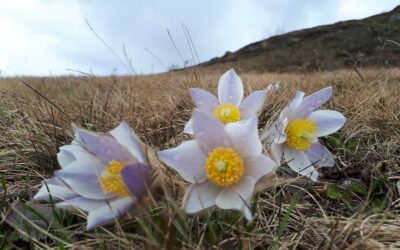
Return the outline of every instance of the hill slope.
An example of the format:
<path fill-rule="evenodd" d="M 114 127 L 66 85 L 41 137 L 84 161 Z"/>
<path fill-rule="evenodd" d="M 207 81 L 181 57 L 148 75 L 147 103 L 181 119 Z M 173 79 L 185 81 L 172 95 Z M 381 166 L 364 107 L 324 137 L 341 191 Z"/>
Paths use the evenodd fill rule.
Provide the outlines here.
<path fill-rule="evenodd" d="M 246 46 L 233 53 L 227 52 L 224 56 L 207 61 L 199 66 L 228 67 L 234 67 L 238 69 L 249 71 L 292 71 L 315 70 L 328 70 L 351 67 L 355 64 L 358 66 L 396 67 L 400 66 L 400 45 L 395 43 L 400 43 L 400 5 L 391 11 L 360 20 L 353 20 L 291 32 L 286 34 L 275 36 Z"/>

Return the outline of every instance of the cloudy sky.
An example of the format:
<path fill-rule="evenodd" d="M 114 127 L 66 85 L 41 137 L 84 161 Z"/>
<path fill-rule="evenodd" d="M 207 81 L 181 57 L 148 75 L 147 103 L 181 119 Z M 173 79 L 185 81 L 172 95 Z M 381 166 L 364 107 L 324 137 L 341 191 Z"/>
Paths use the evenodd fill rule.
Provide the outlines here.
<path fill-rule="evenodd" d="M 279 0 L 211 0 L 195 1 L 173 0 L 148 0 L 144 1 L 134 0 L 28 0 L 24 1 L 0 0 L 0 68 L 2 76 L 25 75 L 52 75 L 71 74 L 79 71 L 99 75 L 134 73 L 138 74 L 162 72 L 173 65 L 182 66 L 183 62 L 174 47 L 167 32 L 168 29 L 184 60 L 193 62 L 183 26 L 187 27 L 201 62 L 223 54 L 227 51 L 234 51 L 250 43 L 284 32 L 351 19 L 358 19 L 393 9 L 400 1 L 396 0 Z M 91 31 L 86 19 L 95 32 Z M 131 61 L 130 68 L 127 57 Z"/>

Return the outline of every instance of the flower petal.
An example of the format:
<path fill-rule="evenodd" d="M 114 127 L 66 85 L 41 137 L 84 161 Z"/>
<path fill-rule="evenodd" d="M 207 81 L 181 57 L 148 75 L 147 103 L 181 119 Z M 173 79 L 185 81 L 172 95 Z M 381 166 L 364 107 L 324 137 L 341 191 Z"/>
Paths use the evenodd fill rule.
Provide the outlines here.
<path fill-rule="evenodd" d="M 206 177 L 205 169 L 204 168 L 207 157 L 196 140 L 190 140 L 185 142 L 184 142 L 177 147 L 170 149 L 164 150 L 159 152 L 159 158 L 167 165 L 175 170 L 181 175 L 183 179 L 191 183 L 196 183 L 204 181 Z"/>
<path fill-rule="evenodd" d="M 92 159 L 85 160 L 76 161 L 68 165 L 68 167 L 61 170 L 57 172 L 56 176 L 63 180 L 74 191 L 80 195 L 86 198 L 93 199 L 104 199 L 109 198 L 113 196 L 112 194 L 105 194 L 99 183 L 99 177 L 102 171 L 106 166 L 101 161 Z"/>
<path fill-rule="evenodd" d="M 132 161 L 133 158 L 126 149 L 119 144 L 116 140 L 109 136 L 101 135 L 96 134 L 82 129 L 78 129 L 75 135 L 77 139 L 82 145 L 86 149 L 100 159 L 106 162 L 108 162 L 112 160 L 116 160 L 121 162 Z"/>
<path fill-rule="evenodd" d="M 332 87 L 327 87 L 325 88 L 320 90 L 304 98 L 299 106 L 295 115 L 296 118 L 304 118 L 308 117 L 311 113 L 318 109 L 321 105 L 328 101 L 332 95 L 333 89 L 332 91 Z"/>
<path fill-rule="evenodd" d="M 57 155 L 57 159 L 61 168 L 63 168 L 65 167 L 69 164 L 76 160 L 76 159 L 72 153 L 68 151 L 64 150 L 60 150 L 59 154 L 58 152 Z"/>
<path fill-rule="evenodd" d="M 310 161 L 304 153 L 305 152 L 298 151 L 287 146 L 285 146 L 284 149 L 284 157 L 287 162 L 287 163 L 292 170 L 298 173 L 303 176 L 305 176 L 309 178 L 314 181 L 316 181 L 318 177 L 318 173 Z"/>
<path fill-rule="evenodd" d="M 142 163 L 146 163 L 147 161 L 147 157 L 142 143 L 138 136 L 135 133 L 129 126 L 126 122 L 122 121 L 120 125 L 113 129 L 110 133 L 114 138 L 132 154 L 135 159 Z"/>
<path fill-rule="evenodd" d="M 267 90 L 259 90 L 261 91 L 256 91 L 247 96 L 239 106 L 241 114 L 241 119 L 248 119 L 253 117 L 256 116 L 262 107 L 266 98 L 267 92 Z"/>
<path fill-rule="evenodd" d="M 219 105 L 219 100 L 212 94 L 202 89 L 196 88 L 191 88 L 189 89 L 192 99 L 195 104 L 197 109 L 205 112 L 212 113 L 213 113 L 214 109 Z"/>
<path fill-rule="evenodd" d="M 279 143 L 284 143 L 286 140 L 287 134 L 286 136 L 285 130 L 289 122 L 287 117 L 286 119 L 286 117 L 274 124 L 276 132 L 275 134 L 274 141 L 272 142 L 276 143 L 281 144 Z"/>
<path fill-rule="evenodd" d="M 214 206 L 217 197 L 221 191 L 221 188 L 215 185 L 208 181 L 206 181 L 201 183 L 191 184 L 186 191 L 183 200 L 182 208 L 183 207 L 186 213 L 195 213 L 208 208 Z"/>
<path fill-rule="evenodd" d="M 193 135 L 194 134 L 193 129 L 193 118 L 190 118 L 190 119 L 186 124 L 183 132 L 187 134 Z"/>
<path fill-rule="evenodd" d="M 346 121 L 346 118 L 340 113 L 336 111 L 328 110 L 319 110 L 312 113 L 311 114 L 308 118 L 312 120 L 316 123 L 317 127 L 317 134 L 315 134 L 319 137 L 325 136 L 333 133 L 337 131 L 343 126 Z"/>
<path fill-rule="evenodd" d="M 241 80 L 239 76 L 235 73 L 234 69 L 230 69 L 221 76 L 218 85 L 218 92 L 219 102 L 223 104 L 224 103 L 231 103 L 234 105 L 239 106 L 243 97 L 243 85 Z"/>
<path fill-rule="evenodd" d="M 83 157 L 84 158 L 88 155 L 92 155 L 91 153 L 86 150 L 78 140 L 74 139 L 70 144 L 59 147 L 60 151 L 67 151 L 73 155 L 75 157 L 73 158 L 79 159 Z"/>
<path fill-rule="evenodd" d="M 62 146 L 58 149 L 61 149 L 57 155 L 58 162 L 62 169 L 66 167 L 71 163 L 76 160 L 87 158 L 93 158 L 93 155 L 84 148 L 82 147 L 81 143 L 76 140 L 72 140 L 71 144 Z"/>
<path fill-rule="evenodd" d="M 314 165 L 322 167 L 331 167 L 335 165 L 335 162 L 333 156 L 329 150 L 319 142 L 317 142 L 312 145 L 312 147 L 305 151 L 305 153 L 308 158 Z"/>
<path fill-rule="evenodd" d="M 271 145 L 271 152 L 274 160 L 279 167 L 281 164 L 281 157 L 282 159 L 284 145 L 283 144 L 273 143 Z"/>
<path fill-rule="evenodd" d="M 230 123 L 225 126 L 225 131 L 229 139 L 230 146 L 234 148 L 240 156 L 244 159 L 260 155 L 262 151 L 262 145 L 259 138 L 257 124 L 257 118 L 252 118 L 252 119 L 240 121 L 241 122 Z"/>
<path fill-rule="evenodd" d="M 250 209 L 250 206 L 246 205 L 242 207 L 242 212 L 243 214 L 246 219 L 246 220 L 250 221 L 252 219 L 253 215 Z M 250 203 L 249 201 L 248 203 Z"/>
<path fill-rule="evenodd" d="M 249 221 L 251 218 L 251 213 L 249 210 L 251 197 L 252 197 L 255 185 L 255 180 L 250 177 L 243 177 L 239 183 L 232 187 L 223 189 L 216 199 L 216 205 L 223 209 L 232 209 L 241 210 Z"/>
<path fill-rule="evenodd" d="M 261 134 L 260 138 L 263 143 L 268 144 L 272 142 L 275 136 L 276 131 L 273 123 L 271 126 L 265 128 Z"/>
<path fill-rule="evenodd" d="M 262 177 L 273 171 L 276 164 L 270 158 L 263 154 L 260 154 L 259 156 L 253 159 L 249 160 L 245 163 L 246 168 L 244 176 L 249 176 L 253 178 L 256 182 Z"/>
<path fill-rule="evenodd" d="M 204 112 L 198 111 L 193 112 L 193 123 L 194 135 L 196 139 L 199 143 L 205 152 L 208 152 L 217 147 L 223 145 L 223 139 L 225 134 L 224 129 L 224 124 L 219 121 L 208 114 Z"/>
<path fill-rule="evenodd" d="M 88 215 L 87 222 L 87 230 L 91 230 L 99 225 L 104 224 L 111 221 L 116 218 L 120 217 L 126 213 L 130 209 L 134 206 L 135 202 L 131 197 L 125 197 L 123 198 L 119 198 L 112 200 L 106 205 L 90 211 Z"/>
<path fill-rule="evenodd" d="M 54 178 L 43 181 L 43 185 L 35 195 L 32 199 L 39 201 L 49 201 L 51 195 L 51 199 L 56 201 L 61 200 L 66 200 L 77 196 L 78 194 L 75 192 L 70 188 L 61 180 L 56 177 Z"/>
<path fill-rule="evenodd" d="M 140 163 L 133 163 L 135 164 L 130 164 L 125 166 L 121 171 L 121 175 L 124 183 L 127 188 L 131 194 L 135 196 L 138 200 L 142 198 L 146 190 L 146 186 L 148 179 L 149 170 L 148 166 Z"/>
<path fill-rule="evenodd" d="M 288 121 L 287 117 L 282 114 L 288 109 L 284 109 L 281 113 L 279 119 L 272 124 L 263 131 L 261 136 L 261 140 L 265 143 L 273 143 L 271 142 L 278 143 L 282 143 L 286 141 L 286 138 L 285 129 L 288 123 Z"/>
<path fill-rule="evenodd" d="M 80 197 L 75 197 L 66 201 L 57 203 L 56 206 L 58 208 L 71 208 L 75 207 L 87 212 L 99 208 L 99 207 L 107 205 L 107 200 L 97 200 L 89 199 L 82 197 L 78 196 Z"/>
<path fill-rule="evenodd" d="M 297 90 L 295 95 L 288 106 L 287 109 L 285 107 L 285 116 L 290 120 L 294 118 L 295 118 L 298 106 L 300 105 L 302 101 L 305 94 L 305 93 Z"/>

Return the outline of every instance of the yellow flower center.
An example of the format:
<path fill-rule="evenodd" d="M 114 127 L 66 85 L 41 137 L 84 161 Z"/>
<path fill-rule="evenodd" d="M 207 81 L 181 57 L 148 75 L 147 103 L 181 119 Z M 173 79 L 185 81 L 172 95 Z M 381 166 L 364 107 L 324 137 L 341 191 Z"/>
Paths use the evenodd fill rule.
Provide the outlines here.
<path fill-rule="evenodd" d="M 286 144 L 291 147 L 299 151 L 303 151 L 311 147 L 312 144 L 316 142 L 317 138 L 316 135 L 317 127 L 314 121 L 307 119 L 299 119 L 297 120 L 293 120 L 289 122 L 285 130 L 286 136 L 287 134 L 286 140 Z"/>
<path fill-rule="evenodd" d="M 208 158 L 206 162 L 206 174 L 209 180 L 217 185 L 225 187 L 231 186 L 239 181 L 243 175 L 245 169 L 243 160 L 240 157 L 232 148 L 218 147 L 208 154 Z"/>
<path fill-rule="evenodd" d="M 111 160 L 107 168 L 103 170 L 100 176 L 100 183 L 103 190 L 107 193 L 113 193 L 120 197 L 128 196 L 130 194 L 129 193 L 124 184 L 121 175 L 121 171 L 124 167 L 125 165 L 124 164 L 120 162 L 115 160 Z"/>
<path fill-rule="evenodd" d="M 240 120 L 240 109 L 231 103 L 225 103 L 217 106 L 214 110 L 214 116 L 219 119 L 219 120 L 225 124 L 238 121 Z"/>

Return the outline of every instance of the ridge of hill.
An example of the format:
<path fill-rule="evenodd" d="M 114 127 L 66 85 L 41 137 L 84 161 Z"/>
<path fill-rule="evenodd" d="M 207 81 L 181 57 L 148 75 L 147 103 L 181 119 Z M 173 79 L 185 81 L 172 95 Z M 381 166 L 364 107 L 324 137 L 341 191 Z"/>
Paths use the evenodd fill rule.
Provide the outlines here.
<path fill-rule="evenodd" d="M 360 67 L 400 67 L 400 5 L 389 12 L 372 16 L 364 19 L 338 22 L 334 24 L 315 27 L 291 32 L 281 35 L 274 36 L 248 45 L 234 52 L 227 52 L 222 57 L 214 58 L 198 66 L 202 67 L 212 66 L 219 68 L 234 67 L 239 70 L 250 71 L 298 71 L 321 70 L 331 70 L 355 66 Z"/>

